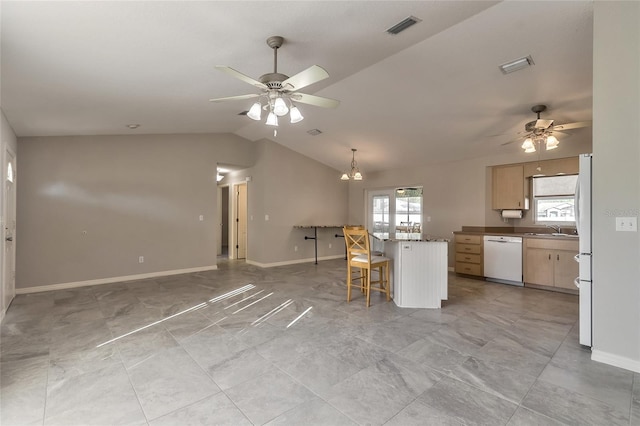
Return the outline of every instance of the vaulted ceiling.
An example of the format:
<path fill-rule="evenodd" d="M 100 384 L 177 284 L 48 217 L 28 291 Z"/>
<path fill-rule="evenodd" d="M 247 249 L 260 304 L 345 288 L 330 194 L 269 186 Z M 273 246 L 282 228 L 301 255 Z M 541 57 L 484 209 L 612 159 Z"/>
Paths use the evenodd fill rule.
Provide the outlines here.
<path fill-rule="evenodd" d="M 18 136 L 232 132 L 256 142 L 266 137 L 334 168 L 343 169 L 351 159 L 350 148 L 358 148 L 357 159 L 361 170 L 368 172 L 492 155 L 519 150 L 519 143 L 503 144 L 514 139 L 535 116 L 530 109 L 535 103 L 549 106 L 542 118 L 552 118 L 557 123 L 591 120 L 592 101 L 592 1 L 286 1 L 62 2 L 3 1 L 1 7 L 1 108 Z M 302 91 L 342 101 L 336 110 L 299 104 L 306 120 L 296 124 L 281 123 L 276 138 L 271 127 L 238 114 L 250 108 L 252 100 L 210 103 L 208 99 L 257 92 L 253 87 L 214 69 L 224 64 L 255 78 L 273 70 L 273 52 L 264 41 L 274 34 L 286 38 L 278 53 L 278 71 L 291 76 L 316 63 L 326 69 L 331 77 Z M 536 65 L 510 74 L 503 75 L 497 66 L 530 54 Z M 385 30 L 409 16 L 419 17 L 422 21 L 398 35 L 388 35 Z M 592 138 L 590 127 L 569 132 L 563 143 Z M 309 136 L 310 129 L 321 129 L 321 135 Z M 133 131 L 126 126 L 133 122 L 141 126 Z"/>

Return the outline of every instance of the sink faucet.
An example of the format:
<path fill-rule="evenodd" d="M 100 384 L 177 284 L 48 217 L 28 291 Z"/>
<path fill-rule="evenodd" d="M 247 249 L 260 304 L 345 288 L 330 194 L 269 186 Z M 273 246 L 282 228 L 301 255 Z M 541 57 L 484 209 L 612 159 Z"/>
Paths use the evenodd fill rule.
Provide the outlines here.
<path fill-rule="evenodd" d="M 545 225 L 545 226 L 552 229 L 557 233 L 561 233 L 561 229 L 559 225 L 547 225 L 549 224 Z"/>

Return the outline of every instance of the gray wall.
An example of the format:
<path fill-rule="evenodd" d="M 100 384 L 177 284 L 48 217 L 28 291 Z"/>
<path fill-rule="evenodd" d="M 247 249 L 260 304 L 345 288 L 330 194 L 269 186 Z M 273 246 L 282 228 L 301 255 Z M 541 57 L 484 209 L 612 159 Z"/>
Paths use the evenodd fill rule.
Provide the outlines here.
<path fill-rule="evenodd" d="M 23 288 L 211 266 L 216 264 L 216 162 L 251 165 L 255 161 L 252 143 L 235 135 L 221 135 L 160 135 L 20 138 L 16 288 Z M 138 256 L 144 256 L 144 263 L 138 263 Z M 199 221 L 199 215 L 204 215 L 205 221 Z"/>
<path fill-rule="evenodd" d="M 249 234 L 248 261 L 265 266 L 287 261 L 300 261 L 314 257 L 313 240 L 304 240 L 304 235 L 313 236 L 313 230 L 293 229 L 293 225 L 342 225 L 346 223 L 347 213 L 348 184 L 339 179 L 340 175 L 338 171 L 268 140 L 258 141 L 256 165 L 249 171 L 252 180 L 248 184 Z M 344 251 L 344 240 L 333 237 L 339 229 L 323 229 L 318 231 L 318 257 L 340 256 Z M 269 220 L 265 220 L 265 215 L 269 215 Z M 293 250 L 296 245 L 299 251 Z"/>
<path fill-rule="evenodd" d="M 640 372 L 640 235 L 636 232 L 615 232 L 615 216 L 640 216 L 640 2 L 594 2 L 594 117 L 593 204 L 593 358 Z"/>

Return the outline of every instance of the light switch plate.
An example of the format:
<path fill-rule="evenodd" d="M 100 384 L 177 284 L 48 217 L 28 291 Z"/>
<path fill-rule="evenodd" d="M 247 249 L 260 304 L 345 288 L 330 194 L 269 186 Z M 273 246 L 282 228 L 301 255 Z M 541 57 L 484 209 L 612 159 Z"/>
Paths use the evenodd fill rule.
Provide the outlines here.
<path fill-rule="evenodd" d="M 616 217 L 616 231 L 620 231 L 637 232 L 637 217 Z"/>

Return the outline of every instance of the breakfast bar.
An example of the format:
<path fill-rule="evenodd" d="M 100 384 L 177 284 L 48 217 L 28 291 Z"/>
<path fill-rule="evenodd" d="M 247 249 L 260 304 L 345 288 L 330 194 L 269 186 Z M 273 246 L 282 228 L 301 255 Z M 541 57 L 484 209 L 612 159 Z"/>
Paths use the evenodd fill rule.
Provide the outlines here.
<path fill-rule="evenodd" d="M 405 308 L 441 308 L 441 301 L 448 298 L 448 240 L 443 238 L 435 238 L 427 235 L 415 233 L 379 234 L 373 233 L 374 237 L 384 242 L 384 255 L 392 259 L 392 277 L 393 301 L 397 306 Z"/>

